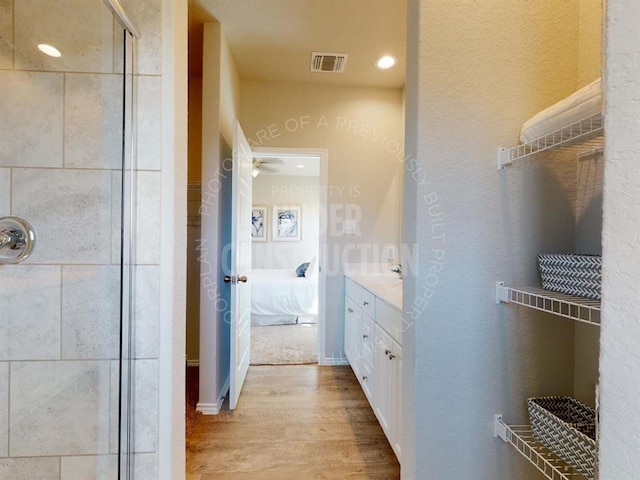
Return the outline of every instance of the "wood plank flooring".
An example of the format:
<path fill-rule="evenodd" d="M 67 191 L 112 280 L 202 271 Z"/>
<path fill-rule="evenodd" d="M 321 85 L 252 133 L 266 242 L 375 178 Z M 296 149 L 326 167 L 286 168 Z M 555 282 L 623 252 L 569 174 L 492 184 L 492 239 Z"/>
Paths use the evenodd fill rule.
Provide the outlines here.
<path fill-rule="evenodd" d="M 223 410 L 218 416 L 204 416 L 199 418 L 187 447 L 187 480 L 398 480 L 400 475 L 400 467 L 350 367 L 320 367 L 316 365 L 294 366 L 251 366 L 238 407 L 235 411 Z"/>

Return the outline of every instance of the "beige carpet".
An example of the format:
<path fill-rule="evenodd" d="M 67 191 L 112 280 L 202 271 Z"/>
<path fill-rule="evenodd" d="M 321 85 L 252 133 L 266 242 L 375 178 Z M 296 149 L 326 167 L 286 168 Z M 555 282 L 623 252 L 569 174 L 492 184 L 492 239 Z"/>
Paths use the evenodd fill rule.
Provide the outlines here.
<path fill-rule="evenodd" d="M 257 365 L 310 364 L 317 363 L 317 324 L 299 324 L 295 325 L 251 326 L 251 365 Z"/>

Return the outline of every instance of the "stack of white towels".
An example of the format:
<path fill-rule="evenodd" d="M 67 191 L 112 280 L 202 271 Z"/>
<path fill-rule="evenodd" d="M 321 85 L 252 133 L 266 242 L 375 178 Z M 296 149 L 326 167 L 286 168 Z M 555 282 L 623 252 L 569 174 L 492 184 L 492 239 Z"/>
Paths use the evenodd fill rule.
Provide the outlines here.
<path fill-rule="evenodd" d="M 520 138 L 521 142 L 526 143 L 551 133 L 569 125 L 587 118 L 595 114 L 602 112 L 602 99 L 601 78 L 598 79 L 584 87 L 568 97 L 535 115 L 523 125 Z"/>

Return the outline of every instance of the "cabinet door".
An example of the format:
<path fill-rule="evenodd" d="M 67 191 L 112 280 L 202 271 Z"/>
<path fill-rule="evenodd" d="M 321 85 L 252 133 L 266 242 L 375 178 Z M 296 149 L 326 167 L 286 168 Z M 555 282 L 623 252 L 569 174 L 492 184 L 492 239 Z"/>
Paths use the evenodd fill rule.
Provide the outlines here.
<path fill-rule="evenodd" d="M 376 325 L 375 330 L 376 334 L 375 349 L 374 382 L 374 411 L 384 431 L 391 444 L 390 430 L 391 420 L 390 416 L 391 410 L 391 395 L 393 386 L 391 384 L 391 372 L 392 362 L 389 357 L 392 352 L 392 340 L 386 332 Z"/>
<path fill-rule="evenodd" d="M 361 372 L 359 378 L 362 388 L 370 404 L 372 404 L 373 396 L 373 391 L 375 384 L 374 369 L 370 363 L 364 358 L 361 363 Z"/>
<path fill-rule="evenodd" d="M 359 376 L 360 372 L 360 368 L 361 354 L 360 350 L 361 340 L 361 311 L 350 298 L 345 297 L 345 339 L 344 348 L 345 354 L 355 374 Z"/>
<path fill-rule="evenodd" d="M 391 430 L 390 442 L 399 461 L 401 454 L 402 430 L 402 348 L 397 342 L 393 341 L 392 350 L 390 374 L 391 377 L 390 382 L 390 432 Z"/>
<path fill-rule="evenodd" d="M 375 350 L 375 332 L 374 321 L 363 312 L 362 311 L 361 320 L 360 349 L 363 360 L 367 360 L 372 365 L 374 364 Z"/>

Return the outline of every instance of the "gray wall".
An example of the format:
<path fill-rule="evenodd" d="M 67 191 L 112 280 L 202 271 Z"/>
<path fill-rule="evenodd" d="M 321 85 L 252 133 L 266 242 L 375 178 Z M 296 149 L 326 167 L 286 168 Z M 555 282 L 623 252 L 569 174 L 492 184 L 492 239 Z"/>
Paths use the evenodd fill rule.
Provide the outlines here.
<path fill-rule="evenodd" d="M 403 389 L 408 397 L 405 405 L 406 449 L 403 455 L 403 479 L 435 478 L 439 480 L 539 478 L 537 471 L 502 442 L 492 438 L 493 414 L 501 413 L 509 423 L 526 423 L 526 398 L 537 395 L 573 394 L 574 388 L 574 322 L 517 307 L 495 305 L 495 283 L 498 279 L 513 285 L 538 285 L 536 255 L 541 252 L 575 250 L 576 169 L 575 156 L 564 162 L 545 157 L 517 164 L 500 173 L 496 171 L 497 148 L 517 144 L 522 121 L 576 90 L 579 85 L 579 2 L 502 2 L 497 10 L 494 3 L 429 0 L 409 4 L 409 66 L 407 89 L 407 126 L 406 153 L 415 160 L 405 175 L 405 241 L 420 244 L 419 274 L 406 280 L 404 309 L 408 330 L 403 343 L 404 353 Z"/>

